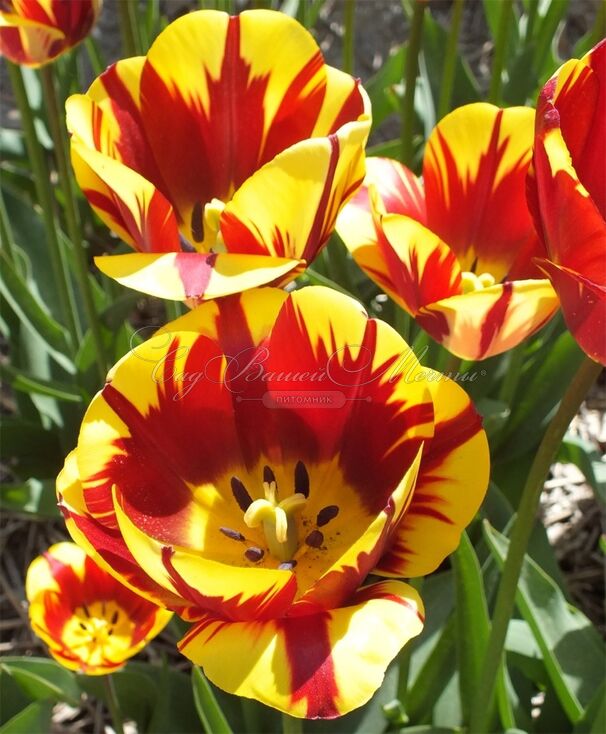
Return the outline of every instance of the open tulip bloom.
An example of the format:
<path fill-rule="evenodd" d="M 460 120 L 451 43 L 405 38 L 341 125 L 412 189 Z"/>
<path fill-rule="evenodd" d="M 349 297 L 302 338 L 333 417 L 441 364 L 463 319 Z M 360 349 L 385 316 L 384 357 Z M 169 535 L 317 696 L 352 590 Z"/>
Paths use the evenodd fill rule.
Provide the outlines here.
<path fill-rule="evenodd" d="M 368 158 L 365 183 L 338 218 L 337 229 L 359 266 L 434 338 L 454 354 L 464 359 L 483 359 L 511 349 L 546 323 L 558 308 L 558 300 L 550 284 L 532 260 L 545 252 L 535 232 L 525 197 L 526 175 L 531 156 L 534 114 L 530 108 L 518 107 L 500 109 L 484 102 L 459 107 L 440 121 L 429 137 L 424 157 L 422 181 L 396 160 Z"/>
<path fill-rule="evenodd" d="M 110 372 L 106 386 L 93 400 L 85 416 L 76 449 L 70 454 L 58 481 L 59 503 L 73 538 L 136 592 L 175 611 L 193 625 L 178 645 L 183 654 L 201 666 L 212 682 L 232 693 L 255 699 L 299 717 L 336 717 L 364 704 L 379 686 L 389 662 L 423 627 L 423 607 L 416 590 L 395 578 L 419 576 L 433 571 L 453 549 L 484 498 L 489 472 L 488 448 L 481 422 L 464 390 L 438 373 L 422 368 L 402 338 L 387 324 L 370 319 L 355 300 L 326 288 L 310 287 L 289 294 L 277 288 L 257 289 L 201 305 L 125 356 Z M 364 586 L 369 572 L 391 578 Z"/>
<path fill-rule="evenodd" d="M 138 252 L 95 259 L 100 270 L 127 286 L 163 298 L 195 302 L 241 291 L 258 285 L 287 283 L 311 262 L 331 234 L 338 212 L 359 186 L 364 176 L 364 148 L 370 125 L 369 100 L 357 81 L 350 76 L 326 65 L 312 36 L 294 20 L 276 11 L 254 10 L 232 17 L 217 11 L 195 11 L 175 21 L 159 35 L 146 56 L 119 61 L 96 80 L 86 94 L 73 96 L 66 102 L 73 164 L 78 182 L 97 213 L 107 225 Z"/>
<path fill-rule="evenodd" d="M 565 321 L 584 351 L 596 361 L 606 364 L 606 134 L 604 119 L 606 107 L 606 39 L 580 59 L 567 61 L 546 84 L 538 99 L 533 167 L 529 180 L 529 204 L 535 216 L 538 230 L 546 245 L 548 257 L 538 260 L 539 266 L 549 277 L 560 299 Z"/>
<path fill-rule="evenodd" d="M 83 40 L 89 33 L 97 17 L 101 4 L 101 0 L 0 0 L 0 54 L 5 56 L 12 62 L 26 66 L 36 67 L 48 63 Z"/>
<path fill-rule="evenodd" d="M 91 675 L 108 674 L 122 667 L 126 660 L 137 653 L 166 626 L 172 614 L 131 591 L 94 563 L 79 546 L 68 542 L 55 544 L 30 564 L 26 580 L 26 593 L 29 603 L 29 615 L 33 630 L 47 645 L 52 656 L 66 668 Z"/>

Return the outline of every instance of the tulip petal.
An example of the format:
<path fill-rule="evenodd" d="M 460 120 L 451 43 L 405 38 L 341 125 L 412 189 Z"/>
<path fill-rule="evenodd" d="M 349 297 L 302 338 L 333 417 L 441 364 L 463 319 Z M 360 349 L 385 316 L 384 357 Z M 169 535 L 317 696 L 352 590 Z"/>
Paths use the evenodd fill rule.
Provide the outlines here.
<path fill-rule="evenodd" d="M 428 333 L 454 354 L 464 359 L 475 360 L 484 359 L 511 349 L 540 328 L 554 315 L 559 305 L 557 295 L 547 280 L 529 280 L 505 283 L 443 300 L 422 308 L 417 320 Z"/>
<path fill-rule="evenodd" d="M 159 254 L 137 253 L 95 258 L 95 263 L 103 273 L 130 288 L 161 298 L 175 300 L 190 300 L 195 303 L 228 295 L 271 283 L 283 284 L 295 278 L 303 267 L 299 260 L 261 255 L 242 255 L 227 253 L 175 253 Z"/>
<path fill-rule="evenodd" d="M 107 225 L 140 252 L 180 252 L 181 247 L 176 219 L 171 205 L 158 189 L 139 174 L 121 163 L 86 146 L 77 139 L 73 139 L 71 148 L 73 164 L 77 180 L 96 212 Z"/>
<path fill-rule="evenodd" d="M 324 98 L 326 81 L 322 57 L 311 35 L 293 20 L 283 14 L 266 11 L 244 12 L 232 18 L 223 13 L 206 11 L 189 14 L 176 20 L 159 36 L 149 51 L 141 80 L 141 105 L 146 134 L 184 226 L 188 226 L 197 205 L 202 206 L 214 197 L 226 201 L 252 173 L 282 150 L 311 134 Z M 194 233 L 185 229 L 186 236 L 193 241 Z M 172 133 L 166 136 L 167 125 Z"/>
<path fill-rule="evenodd" d="M 539 265 L 549 277 L 560 299 L 564 318 L 569 329 L 583 350 L 594 360 L 606 366 L 606 286 L 597 284 L 585 278 L 581 274 L 546 260 L 539 260 Z"/>
<path fill-rule="evenodd" d="M 415 590 L 403 583 L 390 581 L 368 586 L 355 593 L 346 607 L 321 613 L 266 621 L 232 623 L 209 615 L 192 628 L 179 644 L 180 651 L 195 663 L 201 665 L 212 682 L 228 692 L 260 701 L 294 716 L 309 718 L 333 718 L 344 714 L 365 703 L 381 684 L 387 666 L 406 642 L 420 633 L 423 625 L 423 607 Z M 226 659 L 237 661 L 235 665 L 224 665 Z"/>
<path fill-rule="evenodd" d="M 466 392 L 453 381 L 430 369 L 425 369 L 426 381 L 434 401 L 436 420 L 434 437 L 426 442 L 415 489 L 402 520 L 397 526 L 388 552 L 382 556 L 374 574 L 409 578 L 426 575 L 434 571 L 440 564 L 458 545 L 462 531 L 471 521 L 482 503 L 488 484 L 490 467 L 487 439 L 482 427 L 482 422 Z"/>
<path fill-rule="evenodd" d="M 272 255 L 312 261 L 333 230 L 338 212 L 361 183 L 364 173 L 363 147 L 369 128 L 369 122 L 347 124 L 328 137 L 302 141 L 281 153 L 246 180 L 225 208 L 221 217 L 221 231 L 229 252 Z"/>
<path fill-rule="evenodd" d="M 497 280 L 536 277 L 536 269 L 530 259 L 542 251 L 535 233 L 525 200 L 525 179 L 531 155 L 533 136 L 534 111 L 530 108 L 516 107 L 501 109 L 486 103 L 474 103 L 456 109 L 440 121 L 429 137 L 425 153 L 423 171 L 428 228 L 437 234 L 456 253 L 462 271 L 490 272 Z"/>

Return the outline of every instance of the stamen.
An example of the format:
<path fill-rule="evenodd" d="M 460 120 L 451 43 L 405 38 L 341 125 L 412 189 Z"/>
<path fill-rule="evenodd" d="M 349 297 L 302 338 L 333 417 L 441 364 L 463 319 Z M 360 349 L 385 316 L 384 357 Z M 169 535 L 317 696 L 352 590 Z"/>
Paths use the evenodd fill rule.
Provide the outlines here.
<path fill-rule="evenodd" d="M 295 492 L 302 494 L 305 498 L 309 497 L 310 486 L 308 473 L 304 463 L 302 461 L 298 461 L 295 467 Z"/>
<path fill-rule="evenodd" d="M 82 604 L 82 608 L 84 613 L 87 618 L 90 618 L 90 613 L 86 604 Z"/>
<path fill-rule="evenodd" d="M 111 619 L 110 622 L 112 625 L 116 624 L 119 616 L 117 609 L 113 614 Z"/>
<path fill-rule="evenodd" d="M 110 628 L 107 633 L 108 638 L 109 637 L 112 636 L 114 631 L 113 628 Z"/>
<path fill-rule="evenodd" d="M 194 205 L 191 215 L 191 228 L 193 237 L 196 242 L 202 242 L 204 239 L 204 232 L 203 209 L 201 201 L 197 201 Z"/>
<path fill-rule="evenodd" d="M 339 507 L 335 505 L 331 505 L 325 507 L 318 513 L 316 521 L 317 525 L 321 527 L 327 524 L 338 515 L 339 511 Z"/>
<path fill-rule="evenodd" d="M 226 527 L 220 527 L 219 529 L 221 533 L 222 533 L 229 538 L 238 541 L 245 541 L 245 536 L 239 532 Z"/>
<path fill-rule="evenodd" d="M 275 503 L 278 499 L 278 490 L 275 475 L 272 469 L 266 465 L 263 470 L 263 486 L 265 495 L 268 501 Z"/>
<path fill-rule="evenodd" d="M 252 503 L 252 499 L 241 480 L 234 476 L 231 479 L 231 485 L 232 493 L 237 503 L 242 511 L 246 512 Z"/>
<path fill-rule="evenodd" d="M 79 623 L 80 628 L 86 631 L 87 631 L 87 629 L 86 625 L 82 622 Z"/>
<path fill-rule="evenodd" d="M 244 554 L 247 559 L 252 562 L 257 562 L 261 560 L 264 555 L 264 551 L 260 548 L 252 546 L 247 549 Z"/>
<path fill-rule="evenodd" d="M 305 543 L 309 546 L 313 548 L 320 548 L 324 541 L 324 535 L 318 530 L 314 530 L 305 538 Z"/>
<path fill-rule="evenodd" d="M 279 564 L 278 569 L 281 570 L 291 570 L 297 565 L 297 561 L 295 560 L 288 560 L 290 561 L 283 562 Z"/>

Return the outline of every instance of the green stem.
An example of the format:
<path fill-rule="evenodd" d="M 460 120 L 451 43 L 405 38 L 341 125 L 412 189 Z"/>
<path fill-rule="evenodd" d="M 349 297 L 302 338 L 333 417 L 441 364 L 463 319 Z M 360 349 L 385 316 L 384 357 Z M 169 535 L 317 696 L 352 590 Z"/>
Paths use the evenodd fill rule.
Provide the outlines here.
<path fill-rule="evenodd" d="M 60 105 L 57 94 L 57 88 L 54 77 L 53 65 L 47 64 L 40 69 L 44 98 L 55 151 L 58 175 L 65 202 L 64 209 L 68 235 L 73 245 L 75 258 L 75 274 L 80 290 L 95 349 L 95 355 L 100 381 L 104 383 L 107 370 L 107 363 L 101 330 L 95 307 L 88 271 L 88 265 L 84 248 L 82 231 L 72 181 L 67 147 L 65 143 L 67 136 L 63 119 L 59 111 Z"/>
<path fill-rule="evenodd" d="M 36 193 L 41 210 L 47 237 L 48 250 L 63 321 L 71 335 L 74 347 L 79 341 L 79 332 L 74 308 L 70 300 L 72 292 L 60 245 L 58 233 L 53 213 L 53 200 L 48 169 L 42 148 L 36 135 L 33 115 L 29 105 L 21 68 L 11 62 L 7 62 L 8 71 L 21 119 L 29 161 L 32 168 Z"/>
<path fill-rule="evenodd" d="M 416 81 L 418 74 L 418 58 L 421 48 L 424 15 L 426 3 L 422 0 L 415 0 L 406 55 L 404 74 L 404 82 L 405 86 L 401 110 L 401 161 L 408 166 L 412 166 L 413 150 L 414 104 Z"/>
<path fill-rule="evenodd" d="M 531 39 L 534 32 L 534 27 L 537 15 L 538 9 L 539 0 L 529 0 L 528 7 L 527 20 L 525 36 L 525 41 L 527 45 Z"/>
<path fill-rule="evenodd" d="M 411 657 L 414 645 L 409 642 L 400 653 L 398 660 L 398 671 L 397 698 L 406 710 L 406 704 L 408 696 L 409 678 Z M 424 580 L 422 577 L 408 580 L 409 585 L 421 592 Z"/>
<path fill-rule="evenodd" d="M 0 242 L 5 250 L 11 262 L 14 262 L 14 242 L 12 230 L 6 209 L 2 192 L 0 188 Z"/>
<path fill-rule="evenodd" d="M 511 19 L 513 14 L 513 0 L 501 0 L 501 7 L 492 63 L 492 72 L 488 94 L 488 101 L 497 105 L 500 99 L 500 94 L 502 78 L 502 72 L 505 60 Z"/>
<path fill-rule="evenodd" d="M 438 104 L 437 121 L 446 115 L 450 108 L 455 76 L 457 57 L 457 46 L 462 16 L 463 6 L 464 0 L 454 0 L 452 11 L 451 24 L 447 42 L 441 84 L 440 95 Z"/>
<path fill-rule="evenodd" d="M 393 324 L 395 329 L 406 342 L 408 344 L 410 344 L 411 330 L 411 325 L 412 317 L 400 306 L 397 303 L 393 302 L 394 312 L 394 320 Z"/>
<path fill-rule="evenodd" d="M 520 572 L 534 523 L 541 492 L 545 479 L 567 429 L 589 389 L 602 370 L 602 366 L 586 357 L 582 363 L 564 395 L 557 411 L 547 429 L 536 454 L 525 484 L 511 534 L 509 549 L 500 580 L 492 621 L 492 625 L 478 691 L 471 713 L 469 730 L 477 734 L 486 734 L 491 708 L 490 703 L 493 697 L 496 677 L 503 652 L 504 643 L 513 608 Z"/>
<path fill-rule="evenodd" d="M 104 675 L 104 680 L 106 692 L 106 701 L 112 720 L 114 730 L 116 734 L 124 734 L 123 720 L 117 695 L 112 674 Z"/>
<path fill-rule="evenodd" d="M 343 71 L 349 74 L 353 74 L 354 64 L 354 49 L 355 27 L 355 0 L 345 0 L 344 9 L 344 24 L 345 28 L 343 42 Z"/>
<path fill-rule="evenodd" d="M 123 48 L 125 55 L 131 57 L 136 56 L 140 54 L 136 15 L 135 9 L 131 0 L 119 0 L 118 4 Z"/>
<path fill-rule="evenodd" d="M 102 57 L 98 46 L 90 35 L 86 37 L 84 44 L 93 72 L 96 77 L 100 76 L 104 71 L 106 67 L 105 61 Z"/>
<path fill-rule="evenodd" d="M 302 734 L 303 730 L 303 719 L 293 717 L 285 713 L 282 713 L 282 730 L 283 734 Z"/>

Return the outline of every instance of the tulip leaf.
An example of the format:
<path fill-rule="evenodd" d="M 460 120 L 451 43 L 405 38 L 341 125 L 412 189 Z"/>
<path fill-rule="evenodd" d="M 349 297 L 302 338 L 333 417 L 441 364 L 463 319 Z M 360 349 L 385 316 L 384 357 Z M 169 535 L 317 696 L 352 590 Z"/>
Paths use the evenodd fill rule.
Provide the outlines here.
<path fill-rule="evenodd" d="M 207 734 L 231 734 L 232 730 L 220 707 L 219 706 L 208 681 L 198 666 L 194 666 L 192 670 L 192 683 L 194 699 L 197 712 Z"/>
<path fill-rule="evenodd" d="M 395 85 L 401 83 L 405 60 L 406 47 L 404 46 L 385 60 L 381 67 L 374 76 L 365 83 L 365 88 L 371 101 L 373 118 L 372 129 L 377 130 L 386 118 L 399 110 L 398 101 L 393 92 Z"/>
<path fill-rule="evenodd" d="M 583 716 L 575 726 L 574 731 L 575 734 L 603 734 L 606 730 L 606 681 L 604 680 L 597 690 L 592 700 L 586 708 Z"/>
<path fill-rule="evenodd" d="M 46 519 L 55 519 L 61 516 L 57 506 L 57 501 L 55 491 L 55 479 L 41 480 L 31 478 L 24 482 L 17 484 L 0 484 L 0 510 L 26 514 L 31 518 Z"/>
<path fill-rule="evenodd" d="M 593 445 L 577 436 L 567 435 L 564 440 L 559 450 L 557 461 L 571 463 L 575 464 L 584 475 L 586 480 L 592 487 L 601 501 L 606 504 L 606 464 L 602 461 L 599 453 Z"/>
<path fill-rule="evenodd" d="M 7 364 L 0 364 L 0 375 L 6 379 L 14 390 L 32 394 L 42 395 L 54 398 L 62 401 L 80 403 L 84 401 L 84 396 L 80 388 L 74 387 L 54 380 L 44 379 L 28 373 Z"/>
<path fill-rule="evenodd" d="M 11 416 L 3 416 L 0 426 L 0 444 L 2 448 L 2 454 L 5 462 L 10 461 L 12 471 L 19 476 L 31 474 L 35 476 L 53 476 L 60 470 L 62 461 L 62 450 L 56 431 L 47 430 L 39 423 Z"/>
<path fill-rule="evenodd" d="M 454 573 L 456 601 L 455 608 L 456 630 L 456 642 L 461 700 L 465 721 L 467 721 L 480 678 L 489 631 L 489 617 L 481 569 L 474 549 L 465 531 L 463 531 L 458 549 L 451 556 Z"/>
<path fill-rule="evenodd" d="M 586 707 L 590 702 L 595 689 L 595 681 L 602 679 L 606 657 L 601 639 L 589 620 L 578 610 L 567 603 L 559 587 L 529 556 L 525 557 L 515 601 L 522 615 L 530 627 L 543 656 L 547 672 L 561 704 L 570 720 L 574 723 L 580 720 Z M 509 545 L 509 540 L 484 521 L 484 535 L 490 549 L 498 564 L 502 567 Z"/>
<path fill-rule="evenodd" d="M 35 701 L 10 719 L 0 727 L 0 734 L 48 734 L 51 730 L 51 722 L 53 706 L 53 702 L 48 700 Z"/>
<path fill-rule="evenodd" d="M 0 664 L 5 671 L 11 675 L 26 695 L 33 699 L 38 700 L 50 699 L 54 701 L 64 701 L 73 706 L 79 705 L 80 699 L 80 692 L 74 674 L 64 668 L 54 661 L 42 658 L 29 658 L 5 657 Z"/>

